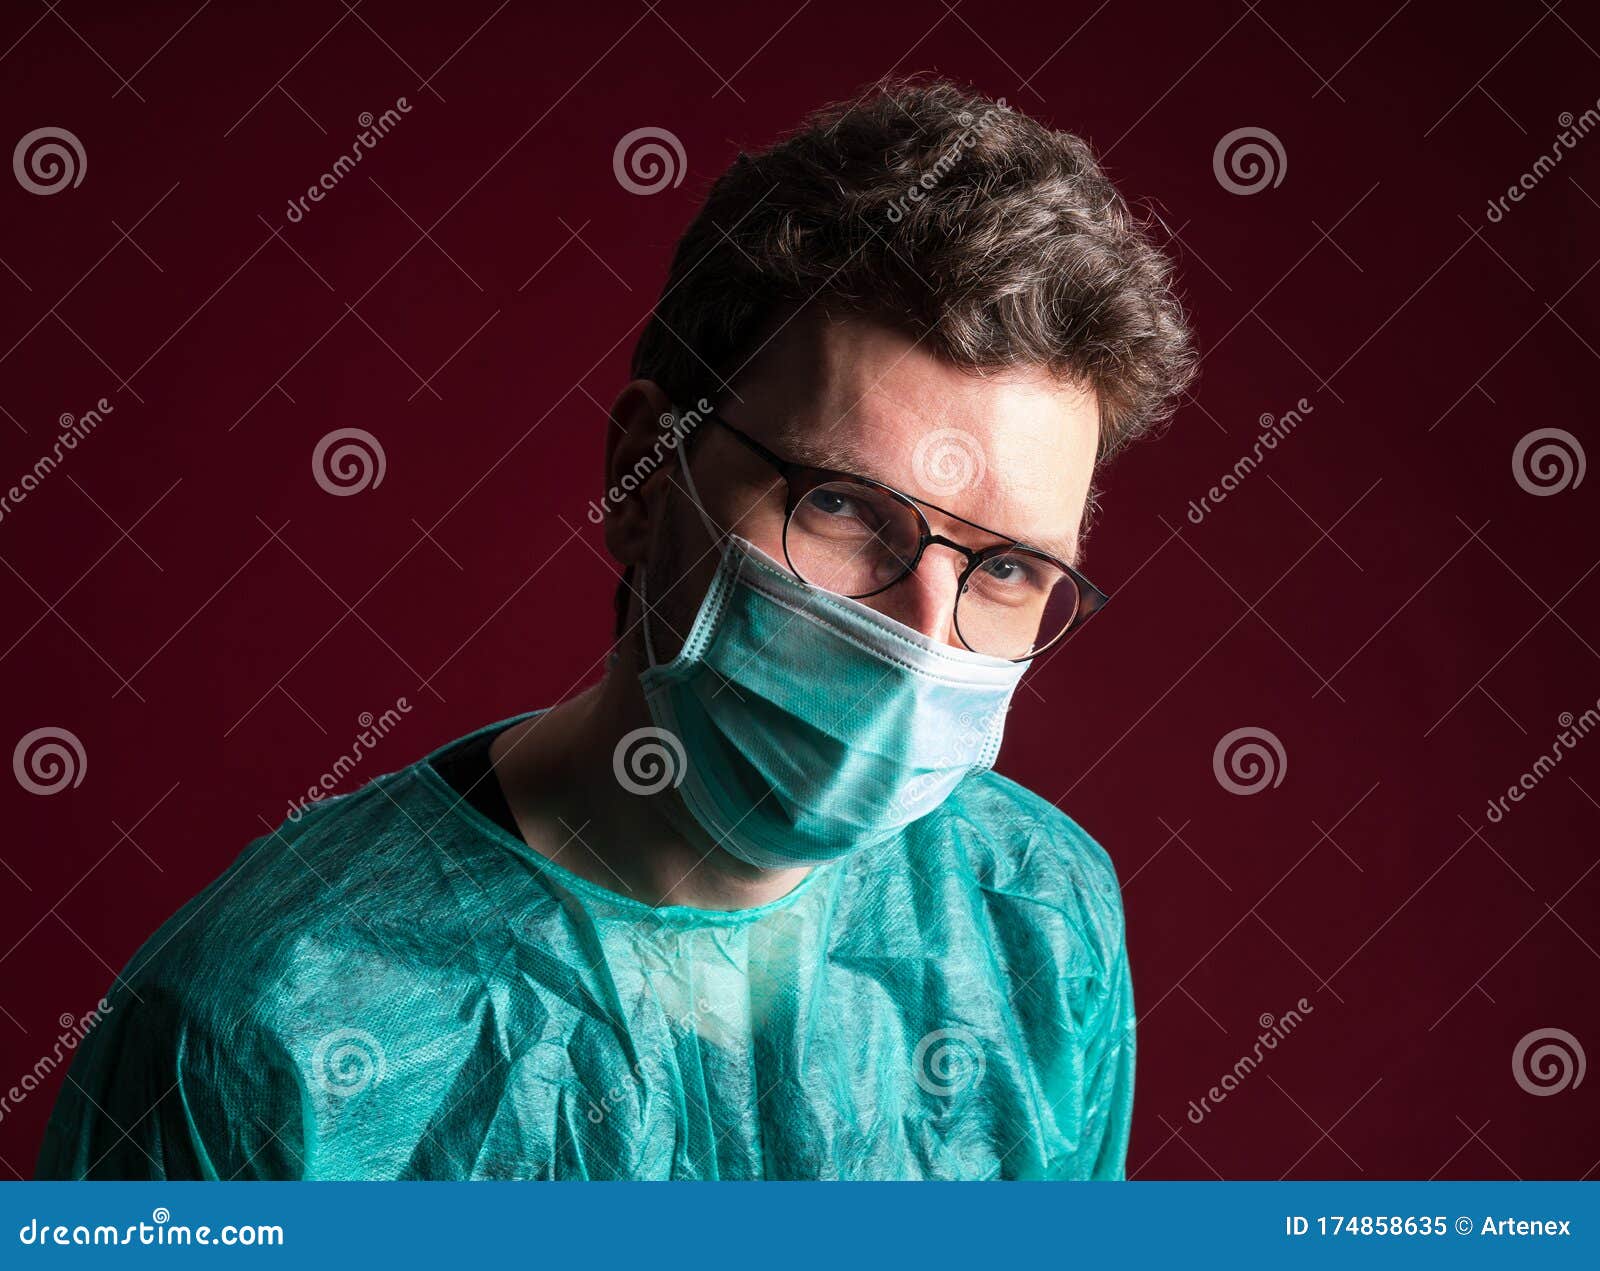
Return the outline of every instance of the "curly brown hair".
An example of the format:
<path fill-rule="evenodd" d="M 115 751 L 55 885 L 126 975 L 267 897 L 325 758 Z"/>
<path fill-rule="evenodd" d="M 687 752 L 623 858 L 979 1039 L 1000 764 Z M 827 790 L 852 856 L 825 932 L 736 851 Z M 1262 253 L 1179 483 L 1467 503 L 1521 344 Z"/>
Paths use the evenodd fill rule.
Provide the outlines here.
<path fill-rule="evenodd" d="M 769 149 L 740 157 L 714 184 L 705 203 L 679 242 L 662 295 L 634 350 L 633 375 L 653 381 L 680 404 L 724 394 L 782 314 L 813 302 L 828 313 L 871 316 L 899 327 L 953 365 L 975 371 L 1035 366 L 1093 389 L 1100 403 L 1102 457 L 1169 416 L 1193 372 L 1194 360 L 1184 315 L 1172 288 L 1172 266 L 1099 166 L 1087 142 L 945 81 L 893 80 L 876 85 L 855 101 L 826 106 Z"/>

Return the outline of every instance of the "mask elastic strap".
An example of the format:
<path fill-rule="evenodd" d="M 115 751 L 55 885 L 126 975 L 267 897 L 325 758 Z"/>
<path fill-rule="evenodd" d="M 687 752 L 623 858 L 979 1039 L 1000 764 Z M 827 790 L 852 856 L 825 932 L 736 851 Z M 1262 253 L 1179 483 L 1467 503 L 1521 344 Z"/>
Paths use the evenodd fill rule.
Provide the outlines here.
<path fill-rule="evenodd" d="M 658 665 L 650 632 L 650 608 L 647 596 L 646 583 L 646 567 L 641 563 L 639 567 L 639 578 L 638 589 L 641 602 L 641 621 L 643 638 L 647 657 L 647 665 L 652 668 Z"/>
<path fill-rule="evenodd" d="M 714 545 L 720 543 L 724 536 L 704 508 L 697 490 L 687 457 L 687 435 L 677 447 L 679 463 L 691 501 L 702 521 Z M 647 596 L 645 565 L 639 564 L 639 590 L 642 614 L 642 631 L 648 665 L 653 668 L 658 665 L 650 630 L 650 607 Z M 672 414 L 674 433 L 683 414 L 674 407 Z"/>
<path fill-rule="evenodd" d="M 699 515 L 714 545 L 720 543 L 725 536 L 703 507 L 688 461 L 687 450 L 689 439 L 687 435 L 677 449 L 680 465 L 691 501 Z M 682 415 L 674 408 L 675 423 Z"/>

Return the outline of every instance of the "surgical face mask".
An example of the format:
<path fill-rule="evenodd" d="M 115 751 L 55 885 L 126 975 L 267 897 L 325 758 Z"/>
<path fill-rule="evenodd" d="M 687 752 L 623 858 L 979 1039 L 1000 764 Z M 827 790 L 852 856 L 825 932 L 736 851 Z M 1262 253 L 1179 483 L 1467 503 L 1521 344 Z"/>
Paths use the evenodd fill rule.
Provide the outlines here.
<path fill-rule="evenodd" d="M 759 868 L 780 868 L 819 863 L 883 843 L 938 807 L 968 773 L 991 767 L 1000 746 L 1006 709 L 1026 665 L 947 646 L 852 599 L 814 589 L 742 537 L 730 536 L 720 545 L 720 562 L 679 655 L 664 664 L 655 659 L 647 597 L 644 606 L 644 636 L 649 667 L 640 676 L 653 721 L 681 742 L 687 764 L 678 792 L 699 827 L 726 851 Z M 681 464 L 692 497 L 715 542 L 721 536 L 702 508 L 685 459 Z"/>

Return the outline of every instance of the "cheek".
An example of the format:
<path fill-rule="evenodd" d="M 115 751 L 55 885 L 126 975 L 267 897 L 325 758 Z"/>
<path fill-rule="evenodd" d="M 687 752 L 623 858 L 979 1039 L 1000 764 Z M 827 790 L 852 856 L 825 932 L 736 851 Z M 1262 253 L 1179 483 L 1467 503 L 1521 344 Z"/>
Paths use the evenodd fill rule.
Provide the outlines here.
<path fill-rule="evenodd" d="M 674 500 L 668 517 L 662 521 L 647 558 L 646 596 L 651 612 L 651 635 L 658 661 L 665 662 L 676 656 L 696 617 L 719 557 L 715 551 L 708 550 L 706 533 L 692 507 L 686 507 L 686 500 Z M 686 510 L 692 521 L 685 525 L 682 514 Z"/>
<path fill-rule="evenodd" d="M 783 560 L 783 534 L 786 517 L 785 492 L 783 485 L 774 486 L 770 483 L 741 487 L 732 491 L 728 505 L 713 513 L 720 523 L 728 526 L 732 532 L 749 541 L 775 559 Z"/>

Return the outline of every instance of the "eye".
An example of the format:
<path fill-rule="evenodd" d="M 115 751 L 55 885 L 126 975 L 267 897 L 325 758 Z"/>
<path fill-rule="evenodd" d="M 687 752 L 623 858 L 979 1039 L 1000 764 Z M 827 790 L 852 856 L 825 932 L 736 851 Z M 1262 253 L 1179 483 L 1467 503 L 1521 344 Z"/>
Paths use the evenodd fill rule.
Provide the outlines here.
<path fill-rule="evenodd" d="M 969 577 L 966 590 L 976 602 L 1036 609 L 1048 604 L 1065 575 L 1049 561 L 1024 553 L 1013 553 L 986 558 Z"/>
<path fill-rule="evenodd" d="M 869 499 L 855 496 L 834 486 L 815 489 L 804 498 L 803 509 L 817 520 L 827 522 L 828 526 L 822 528 L 876 531 L 884 522 L 883 512 Z"/>
<path fill-rule="evenodd" d="M 1008 588 L 1017 589 L 1038 586 L 1041 580 L 1041 571 L 1027 558 L 1015 556 L 1000 556 L 984 561 L 978 572 L 991 584 Z"/>
<path fill-rule="evenodd" d="M 857 514 L 852 506 L 853 501 L 834 490 L 822 489 L 807 495 L 810 506 L 827 516 L 836 516 Z"/>

